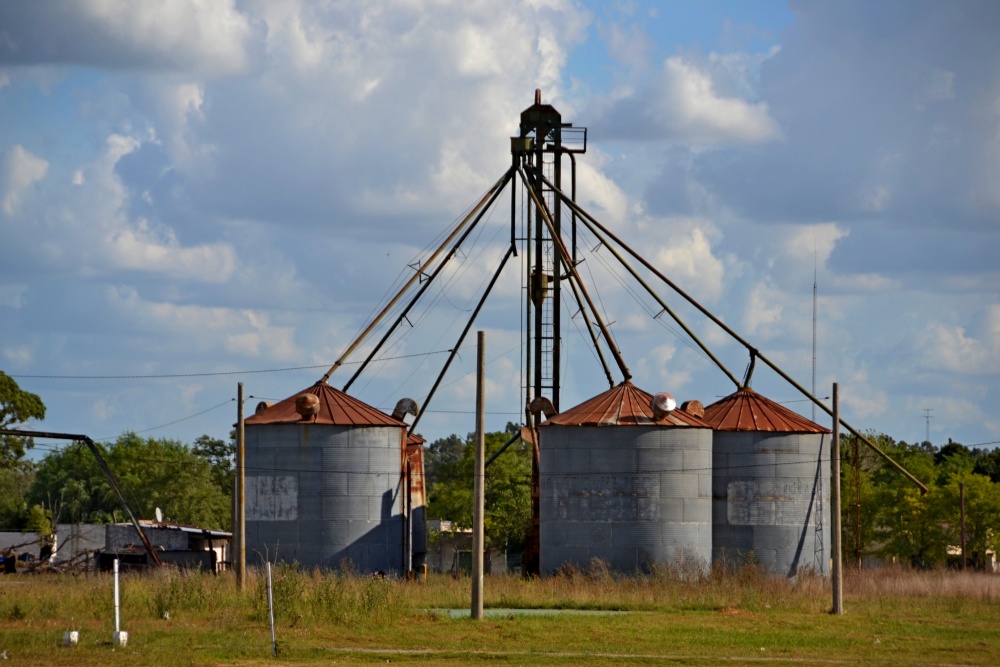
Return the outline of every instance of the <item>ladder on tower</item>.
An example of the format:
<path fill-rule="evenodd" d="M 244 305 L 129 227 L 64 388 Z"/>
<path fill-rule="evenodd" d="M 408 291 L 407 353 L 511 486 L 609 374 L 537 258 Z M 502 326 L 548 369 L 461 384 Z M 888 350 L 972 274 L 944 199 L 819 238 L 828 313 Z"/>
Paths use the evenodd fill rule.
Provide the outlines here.
<path fill-rule="evenodd" d="M 814 567 L 816 572 L 822 573 L 826 571 L 831 554 L 827 553 L 825 548 L 824 519 L 825 512 L 824 499 L 823 451 L 821 447 L 817 469 L 816 484 L 817 510 L 815 514 L 814 529 Z"/>
<path fill-rule="evenodd" d="M 548 397 L 558 403 L 559 383 L 559 365 L 558 361 L 559 327 L 556 321 L 559 295 L 555 288 L 560 268 L 556 246 L 546 226 L 543 225 L 541 237 L 541 255 L 535 258 L 545 279 L 542 286 L 542 298 L 536 308 L 536 315 L 539 319 L 536 330 L 537 336 L 536 344 L 539 351 L 536 383 L 537 395 Z M 539 194 L 547 209 L 548 215 L 557 219 L 556 200 L 552 189 L 543 182 L 539 184 Z M 552 178 L 554 169 L 553 163 L 546 159 L 543 170 L 548 178 Z"/>

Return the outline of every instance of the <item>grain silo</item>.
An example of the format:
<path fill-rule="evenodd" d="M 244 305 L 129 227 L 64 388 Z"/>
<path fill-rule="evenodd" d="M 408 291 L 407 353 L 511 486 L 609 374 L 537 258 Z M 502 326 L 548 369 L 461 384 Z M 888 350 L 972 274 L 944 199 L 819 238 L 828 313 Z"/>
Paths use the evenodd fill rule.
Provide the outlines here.
<path fill-rule="evenodd" d="M 713 560 L 729 566 L 751 561 L 757 563 L 767 571 L 792 577 L 802 570 L 812 570 L 826 575 L 829 571 L 830 547 L 830 431 L 744 386 L 733 394 L 705 408 L 705 419 L 715 430 L 713 438 Z"/>
<path fill-rule="evenodd" d="M 674 407 L 672 397 L 658 393 L 657 399 L 668 398 L 670 405 L 652 407 L 653 396 L 626 382 L 545 421 L 539 429 L 540 473 L 540 572 L 548 575 L 567 562 L 586 569 L 596 557 L 621 573 L 633 573 L 660 564 L 706 567 L 711 557 L 711 430 L 700 418 Z"/>
<path fill-rule="evenodd" d="M 248 559 L 280 560 L 308 567 L 338 568 L 347 564 L 360 572 L 403 573 L 406 544 L 403 496 L 406 424 L 322 382 L 277 403 L 261 406 L 257 413 L 245 421 L 246 481 L 246 544 Z"/>

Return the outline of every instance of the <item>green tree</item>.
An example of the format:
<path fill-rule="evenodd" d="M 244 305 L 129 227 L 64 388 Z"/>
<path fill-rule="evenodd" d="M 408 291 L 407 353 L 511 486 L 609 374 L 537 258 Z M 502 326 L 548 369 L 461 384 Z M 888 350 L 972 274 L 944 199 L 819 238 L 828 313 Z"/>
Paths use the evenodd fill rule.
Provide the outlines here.
<path fill-rule="evenodd" d="M 424 453 L 424 473 L 426 486 L 429 490 L 438 480 L 439 471 L 443 465 L 453 464 L 463 457 L 466 445 L 466 441 L 455 433 L 444 438 L 437 439 L 426 447 Z"/>
<path fill-rule="evenodd" d="M 973 450 L 975 461 L 973 472 L 989 477 L 993 483 L 1000 483 L 1000 448 L 989 450 L 985 450 L 977 448 Z"/>
<path fill-rule="evenodd" d="M 964 484 L 966 550 L 971 566 L 982 566 L 985 561 L 985 555 L 988 550 L 994 550 L 998 545 L 996 532 L 1000 527 L 1000 486 L 992 482 L 988 477 L 972 473 L 953 473 L 939 492 L 942 506 L 942 513 L 946 519 L 949 545 L 961 546 L 961 498 L 960 484 Z"/>
<path fill-rule="evenodd" d="M 38 395 L 22 390 L 13 378 L 0 371 L 0 429 L 10 429 L 33 419 L 42 420 L 45 416 L 46 408 Z M 33 446 L 32 439 L 18 436 L 0 435 L 0 468 L 11 468 L 21 465 L 26 449 Z"/>
<path fill-rule="evenodd" d="M 230 522 L 230 498 L 217 485 L 210 462 L 194 454 L 184 443 L 167 439 L 143 439 L 133 433 L 125 433 L 106 449 L 100 445 L 105 459 L 118 480 L 125 496 L 137 517 L 152 518 L 158 506 L 169 520 L 211 528 L 227 528 Z M 77 444 L 49 454 L 40 463 L 27 501 L 54 511 L 59 520 L 73 522 L 83 521 L 104 522 L 123 517 L 123 509 L 117 496 L 87 447 Z"/>
<path fill-rule="evenodd" d="M 975 462 L 970 449 L 949 439 L 948 443 L 939 449 L 934 456 L 934 460 L 937 472 L 937 480 L 939 485 L 945 485 L 952 476 L 972 472 L 975 466 Z"/>
<path fill-rule="evenodd" d="M 521 549 L 531 523 L 530 477 L 531 473 L 531 446 L 518 439 L 486 468 L 484 534 L 487 546 L 515 551 Z M 473 518 L 475 446 L 475 434 L 469 434 L 464 441 L 456 435 L 435 442 L 443 445 L 437 450 L 443 454 L 436 465 L 435 480 L 429 487 L 428 502 L 428 513 L 430 517 L 450 520 L 458 528 L 471 528 Z M 509 424 L 507 430 L 485 434 L 486 455 L 487 459 L 509 441 L 519 430 L 516 425 Z"/>
<path fill-rule="evenodd" d="M 844 564 L 856 564 L 859 556 L 863 557 L 877 551 L 879 508 L 874 477 L 882 464 L 882 460 L 858 438 L 852 435 L 842 440 L 841 447 L 841 504 L 843 537 L 842 544 Z M 866 438 L 880 448 L 894 444 L 891 438 L 881 433 L 867 432 Z"/>
<path fill-rule="evenodd" d="M 879 550 L 882 555 L 916 567 L 927 568 L 944 563 L 946 557 L 947 537 L 944 525 L 943 509 L 935 485 L 937 477 L 934 458 L 935 450 L 924 445 L 910 445 L 904 442 L 896 444 L 887 437 L 881 448 L 917 478 L 923 481 L 931 489 L 925 495 L 911 482 L 890 466 L 884 465 L 872 475 L 876 490 L 873 498 L 879 509 L 876 518 L 876 539 L 881 546 Z"/>
<path fill-rule="evenodd" d="M 84 522 L 105 523 L 113 520 L 112 513 L 114 509 L 121 509 L 120 504 L 109 483 L 100 470 L 93 455 L 81 441 L 59 450 L 49 453 L 37 465 L 34 481 L 27 496 L 28 502 L 53 509 L 58 507 L 57 522 L 79 523 Z"/>
<path fill-rule="evenodd" d="M 199 436 L 190 451 L 196 456 L 210 464 L 212 478 L 217 486 L 224 495 L 231 497 L 235 478 L 235 466 L 236 444 L 235 429 L 230 434 L 230 441 L 226 441 L 206 435 Z"/>
<path fill-rule="evenodd" d="M 35 533 L 41 537 L 47 537 L 53 534 L 55 530 L 52 511 L 37 505 L 31 507 L 26 527 L 30 531 Z"/>
<path fill-rule="evenodd" d="M 18 466 L 20 467 L 5 469 L 0 467 L 0 530 L 21 530 L 26 528 L 29 508 L 25 499 L 34 479 L 35 474 L 33 466 Z"/>

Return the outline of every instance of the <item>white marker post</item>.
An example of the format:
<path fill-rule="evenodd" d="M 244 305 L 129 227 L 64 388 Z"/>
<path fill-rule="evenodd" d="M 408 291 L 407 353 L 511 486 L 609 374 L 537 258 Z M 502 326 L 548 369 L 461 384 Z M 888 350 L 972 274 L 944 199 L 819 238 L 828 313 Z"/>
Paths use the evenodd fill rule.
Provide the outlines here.
<path fill-rule="evenodd" d="M 844 614 L 843 603 L 842 547 L 841 502 L 841 489 L 839 391 L 838 383 L 833 383 L 832 392 L 833 431 L 831 442 L 831 473 L 832 485 L 831 496 L 832 542 L 831 546 L 832 556 L 832 613 L 836 615 Z"/>
<path fill-rule="evenodd" d="M 120 592 L 119 559 L 116 558 L 113 562 L 114 594 L 114 622 L 113 645 L 117 647 L 123 647 L 127 645 L 128 639 L 128 632 L 120 630 Z"/>
<path fill-rule="evenodd" d="M 272 648 L 272 656 L 277 658 L 277 647 L 275 630 L 273 602 L 272 573 L 271 564 L 268 560 L 266 564 L 267 594 L 268 609 Z"/>

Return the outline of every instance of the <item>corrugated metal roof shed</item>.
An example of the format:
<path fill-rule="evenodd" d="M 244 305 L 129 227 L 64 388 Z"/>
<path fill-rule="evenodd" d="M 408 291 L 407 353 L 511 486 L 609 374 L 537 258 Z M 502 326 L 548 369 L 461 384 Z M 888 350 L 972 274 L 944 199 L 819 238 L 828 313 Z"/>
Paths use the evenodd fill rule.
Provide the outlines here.
<path fill-rule="evenodd" d="M 244 421 L 248 425 L 287 424 L 303 423 L 345 426 L 397 426 L 405 428 L 405 423 L 394 419 L 377 409 L 323 382 L 314 385 L 264 409 Z M 302 395 L 315 395 L 319 400 L 318 409 L 314 415 L 302 416 L 296 409 L 296 401 Z"/>
<path fill-rule="evenodd" d="M 609 390 L 559 414 L 543 422 L 541 426 L 552 425 L 575 426 L 620 426 L 651 425 L 708 428 L 708 423 L 679 409 L 675 409 L 662 419 L 656 421 L 650 404 L 652 395 L 634 386 L 629 380 Z"/>
<path fill-rule="evenodd" d="M 716 431 L 751 431 L 797 433 L 829 433 L 830 430 L 821 426 L 785 407 L 757 393 L 747 386 L 705 408 L 705 421 Z"/>

